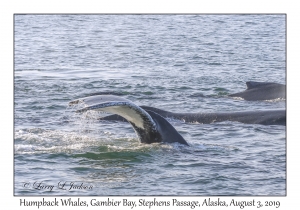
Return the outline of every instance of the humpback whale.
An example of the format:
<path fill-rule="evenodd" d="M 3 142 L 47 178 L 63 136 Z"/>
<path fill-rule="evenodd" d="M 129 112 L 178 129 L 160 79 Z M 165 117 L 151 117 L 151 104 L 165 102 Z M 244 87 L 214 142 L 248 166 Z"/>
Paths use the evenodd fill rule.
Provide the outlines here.
<path fill-rule="evenodd" d="M 103 111 L 108 112 L 119 115 L 131 124 L 137 135 L 141 143 L 146 143 L 148 144 L 156 142 L 165 142 L 170 143 L 177 142 L 185 145 L 189 145 L 180 134 L 176 130 L 166 119 L 155 112 L 150 110 L 146 111 L 140 107 L 136 105 L 131 101 L 118 96 L 108 95 L 97 95 L 93 96 L 77 99 L 69 103 L 70 106 L 75 104 L 82 103 L 87 107 L 78 110 L 75 112 L 84 112 L 90 110 Z"/>
<path fill-rule="evenodd" d="M 185 145 L 189 145 L 185 140 L 165 118 L 170 118 L 182 120 L 186 122 L 207 124 L 216 122 L 229 121 L 233 121 L 250 124 L 277 125 L 286 125 L 286 112 L 284 109 L 274 110 L 248 111 L 217 113 L 175 113 L 152 107 L 146 106 L 138 106 L 129 100 L 118 96 L 110 95 L 96 95 L 82 98 L 69 102 L 69 105 L 72 105 L 81 103 L 85 105 L 85 107 L 78 110 L 75 112 L 85 112 L 91 110 L 108 112 L 115 115 L 112 115 L 100 118 L 102 120 L 106 120 L 127 121 L 131 124 L 137 135 L 141 143 L 146 143 L 148 144 L 156 142 L 163 142 L 172 143 L 177 142 Z"/>
<path fill-rule="evenodd" d="M 228 95 L 228 96 L 233 97 L 238 97 L 243 98 L 243 99 L 248 101 L 265 100 L 269 100 L 281 98 L 282 99 L 286 99 L 286 85 L 270 82 L 260 82 L 248 81 L 247 83 L 246 81 L 247 88 L 246 90 L 238 93 Z"/>
<path fill-rule="evenodd" d="M 231 121 L 239 122 L 247 124 L 251 124 L 274 125 L 286 125 L 286 113 L 285 109 L 266 110 L 254 111 L 241 111 L 237 112 L 215 113 L 179 113 L 171 112 L 156 108 L 147 106 L 139 106 L 143 109 L 148 112 L 154 112 L 165 118 L 169 118 L 174 119 L 181 120 L 187 123 L 195 123 L 208 124 L 216 122 Z M 120 116 L 116 115 L 111 115 L 104 117 L 100 118 L 100 120 L 108 120 L 123 121 L 127 121 Z"/>

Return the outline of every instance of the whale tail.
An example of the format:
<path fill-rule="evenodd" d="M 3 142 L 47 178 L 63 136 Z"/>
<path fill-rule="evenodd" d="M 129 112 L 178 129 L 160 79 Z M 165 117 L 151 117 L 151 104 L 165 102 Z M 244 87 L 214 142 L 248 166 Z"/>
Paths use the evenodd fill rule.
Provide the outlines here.
<path fill-rule="evenodd" d="M 76 111 L 79 112 L 84 112 L 89 110 L 102 111 L 108 112 L 119 115 L 127 120 L 131 124 L 137 135 L 141 143 L 146 143 L 163 142 L 172 143 L 177 142 L 182 144 L 189 145 L 184 139 L 168 121 L 158 114 L 152 111 L 146 111 L 129 100 L 125 99 L 121 97 L 110 95 L 95 95 L 97 96 L 92 96 L 75 100 L 70 102 L 69 105 L 72 105 L 80 103 L 83 103 L 87 106 L 83 108 Z"/>

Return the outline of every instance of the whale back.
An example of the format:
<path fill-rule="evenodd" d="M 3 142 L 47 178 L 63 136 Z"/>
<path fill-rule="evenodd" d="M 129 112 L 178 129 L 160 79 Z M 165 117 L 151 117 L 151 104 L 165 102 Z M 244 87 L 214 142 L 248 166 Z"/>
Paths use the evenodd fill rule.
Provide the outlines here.
<path fill-rule="evenodd" d="M 240 92 L 228 95 L 228 96 L 233 97 L 239 97 L 249 101 L 264 100 L 285 99 L 286 97 L 286 85 L 270 82 L 258 82 L 248 81 L 250 82 L 246 82 L 247 88 L 245 91 Z"/>

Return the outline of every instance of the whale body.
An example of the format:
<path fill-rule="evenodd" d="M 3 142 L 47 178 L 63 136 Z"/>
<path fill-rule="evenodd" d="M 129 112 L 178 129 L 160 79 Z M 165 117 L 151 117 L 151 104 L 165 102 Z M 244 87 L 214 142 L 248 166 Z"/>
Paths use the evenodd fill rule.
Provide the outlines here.
<path fill-rule="evenodd" d="M 251 111 L 247 111 L 216 113 L 178 113 L 167 111 L 160 109 L 152 107 L 146 106 L 141 106 L 146 112 L 151 111 L 156 113 L 165 118 L 169 118 L 174 119 L 181 120 L 187 123 L 193 123 L 208 124 L 218 122 L 229 121 L 233 121 L 248 124 L 276 125 L 281 125 L 286 126 L 286 110 L 284 109 L 267 110 Z M 120 116 L 116 115 L 111 115 L 104 117 L 100 118 L 100 120 L 108 120 L 123 121 L 127 121 Z"/>
<path fill-rule="evenodd" d="M 282 99 L 286 99 L 286 85 L 270 82 L 260 82 L 248 81 L 250 82 L 246 82 L 247 88 L 246 90 L 238 93 L 228 95 L 228 96 L 233 97 L 238 97 L 248 101 L 265 100 Z"/>

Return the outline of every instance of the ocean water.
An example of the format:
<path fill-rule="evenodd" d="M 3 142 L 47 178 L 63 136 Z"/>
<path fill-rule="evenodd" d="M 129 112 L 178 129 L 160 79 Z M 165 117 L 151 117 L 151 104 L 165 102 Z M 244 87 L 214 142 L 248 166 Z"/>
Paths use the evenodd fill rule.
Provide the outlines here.
<path fill-rule="evenodd" d="M 189 147 L 178 144 L 141 144 L 129 123 L 97 120 L 103 113 L 91 112 L 87 114 L 75 113 L 76 108 L 68 106 L 69 101 L 99 92 L 119 92 L 124 97 L 139 105 L 151 106 L 174 112 L 216 112 L 277 109 L 286 107 L 286 100 L 258 101 L 248 101 L 230 98 L 228 94 L 244 90 L 246 81 L 253 81 L 286 83 L 286 15 L 22 15 L 14 15 L 14 195 L 103 195 L 187 195 L 202 196 L 225 195 L 286 195 L 286 126 L 245 124 L 231 121 L 209 124 L 185 123 L 178 120 L 168 119 L 190 145 Z"/>

